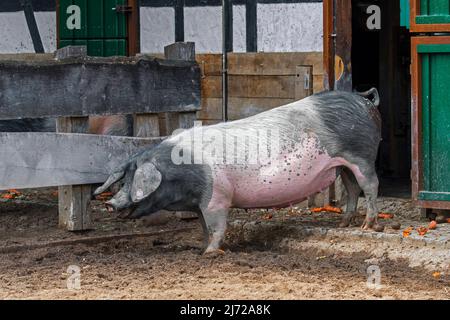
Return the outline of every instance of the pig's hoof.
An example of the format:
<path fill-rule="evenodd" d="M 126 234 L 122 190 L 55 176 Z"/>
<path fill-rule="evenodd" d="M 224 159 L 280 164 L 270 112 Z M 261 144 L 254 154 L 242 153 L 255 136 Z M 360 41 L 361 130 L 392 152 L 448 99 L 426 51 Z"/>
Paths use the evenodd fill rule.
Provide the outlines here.
<path fill-rule="evenodd" d="M 352 219 L 347 219 L 345 218 L 340 222 L 339 227 L 340 228 L 346 228 L 350 226 L 351 222 Z"/>
<path fill-rule="evenodd" d="M 209 256 L 212 257 L 225 255 L 225 251 L 221 249 L 217 249 L 207 248 L 204 253 L 205 256 Z"/>
<path fill-rule="evenodd" d="M 362 226 L 363 231 L 364 230 L 372 230 L 378 232 L 383 232 L 384 230 L 384 225 L 378 223 L 375 219 L 373 220 L 367 220 L 367 218 Z"/>

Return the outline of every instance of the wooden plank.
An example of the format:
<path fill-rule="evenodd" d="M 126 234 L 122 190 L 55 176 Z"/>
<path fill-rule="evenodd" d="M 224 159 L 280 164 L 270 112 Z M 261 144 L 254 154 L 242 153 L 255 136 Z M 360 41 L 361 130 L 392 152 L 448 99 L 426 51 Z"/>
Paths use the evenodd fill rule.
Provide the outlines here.
<path fill-rule="evenodd" d="M 256 98 L 260 97 L 267 98 L 295 98 L 295 80 L 296 76 L 270 76 L 248 75 L 234 75 L 229 77 L 229 97 L 252 98 Z M 220 76 L 208 76 L 202 80 L 202 97 L 213 98 L 222 98 L 222 90 L 221 88 L 222 80 Z"/>
<path fill-rule="evenodd" d="M 342 63 L 343 67 L 343 72 L 340 74 L 335 74 L 335 90 L 352 91 L 351 53 L 352 47 L 352 1 L 348 0 L 336 0 L 336 18 L 335 16 L 336 24 L 336 40 L 335 55 L 336 63 Z"/>
<path fill-rule="evenodd" d="M 150 137 L 156 137 L 160 136 L 160 129 L 158 115 L 156 114 L 135 114 L 133 117 L 134 121 L 133 128 L 135 137 L 139 137 L 143 138 Z"/>
<path fill-rule="evenodd" d="M 109 175 L 112 170 L 125 161 L 138 151 L 161 142 L 162 138 L 151 138 L 147 139 L 127 137 L 104 136 L 80 134 L 46 133 L 0 133 L 0 190 L 32 188 L 71 185 L 103 183 Z"/>
<path fill-rule="evenodd" d="M 334 66 L 335 61 L 334 44 L 334 0 L 323 0 L 323 29 L 324 31 L 323 38 L 323 88 L 326 90 L 333 90 L 334 88 L 335 77 Z"/>
<path fill-rule="evenodd" d="M 312 66 L 296 66 L 295 89 L 295 99 L 300 100 L 313 94 L 313 83 Z"/>
<path fill-rule="evenodd" d="M 312 65 L 314 69 L 314 74 L 323 74 L 323 57 L 321 52 L 291 52 L 287 53 L 229 53 L 229 75 L 295 75 L 295 69 L 297 65 Z M 196 59 L 202 70 L 202 75 L 206 76 L 213 75 L 221 75 L 221 54 L 197 54 Z"/>
<path fill-rule="evenodd" d="M 142 56 L 138 58 L 116 57 L 105 58 L 95 57 L 70 59 L 59 61 L 38 61 L 34 62 L 12 61 L 0 61 L 0 87 L 0 119 L 73 116 L 104 115 L 116 114 L 197 111 L 200 107 L 200 70 L 196 62 L 163 60 Z"/>
<path fill-rule="evenodd" d="M 295 99 L 286 99 L 280 98 L 276 99 L 272 98 L 229 98 L 229 120 L 236 120 L 251 116 L 261 112 L 263 112 L 295 101 Z M 202 111 L 197 113 L 198 119 L 205 120 L 220 120 L 222 116 L 221 109 L 222 98 L 209 98 L 207 99 L 202 99 Z"/>

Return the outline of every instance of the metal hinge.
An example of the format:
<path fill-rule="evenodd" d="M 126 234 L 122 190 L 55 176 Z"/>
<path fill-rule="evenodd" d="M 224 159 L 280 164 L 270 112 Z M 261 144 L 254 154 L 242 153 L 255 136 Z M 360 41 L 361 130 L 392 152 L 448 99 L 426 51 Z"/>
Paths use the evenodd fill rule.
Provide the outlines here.
<path fill-rule="evenodd" d="M 115 5 L 117 6 L 111 9 L 114 11 L 116 11 L 116 13 L 131 13 L 133 8 L 131 6 L 123 5 Z"/>

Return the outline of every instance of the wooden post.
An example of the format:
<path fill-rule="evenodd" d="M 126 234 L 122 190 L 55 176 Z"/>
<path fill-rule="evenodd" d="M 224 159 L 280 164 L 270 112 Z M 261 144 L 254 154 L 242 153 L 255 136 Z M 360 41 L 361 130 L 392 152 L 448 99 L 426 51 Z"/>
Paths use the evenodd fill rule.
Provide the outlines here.
<path fill-rule="evenodd" d="M 134 114 L 134 122 L 133 129 L 135 137 L 156 137 L 160 136 L 160 130 L 159 123 L 158 114 Z"/>
<path fill-rule="evenodd" d="M 91 211 L 89 207 L 89 203 L 91 198 L 91 185 L 79 185 L 75 186 L 61 186 L 58 188 L 59 226 L 70 231 L 79 231 L 93 228 L 92 227 Z M 66 117 L 57 119 L 57 133 L 86 133 L 88 129 L 88 117 Z"/>

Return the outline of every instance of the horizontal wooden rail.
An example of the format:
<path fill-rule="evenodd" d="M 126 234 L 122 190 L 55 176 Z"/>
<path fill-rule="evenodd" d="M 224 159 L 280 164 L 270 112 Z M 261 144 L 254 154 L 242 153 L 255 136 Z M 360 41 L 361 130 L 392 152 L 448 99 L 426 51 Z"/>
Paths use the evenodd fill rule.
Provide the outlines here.
<path fill-rule="evenodd" d="M 0 119 L 83 116 L 141 113 L 184 112 L 200 110 L 200 69 L 195 61 L 166 60 L 143 56 L 130 58 L 124 57 L 101 58 L 97 57 L 83 57 L 60 60 L 32 61 L 0 61 Z"/>
<path fill-rule="evenodd" d="M 161 142 L 163 138 L 146 138 L 103 136 L 83 134 L 37 133 L 0 133 L 0 190 L 15 188 L 28 188 L 103 183 L 107 178 L 111 170 L 124 162 L 134 154 L 143 149 L 148 148 Z"/>

